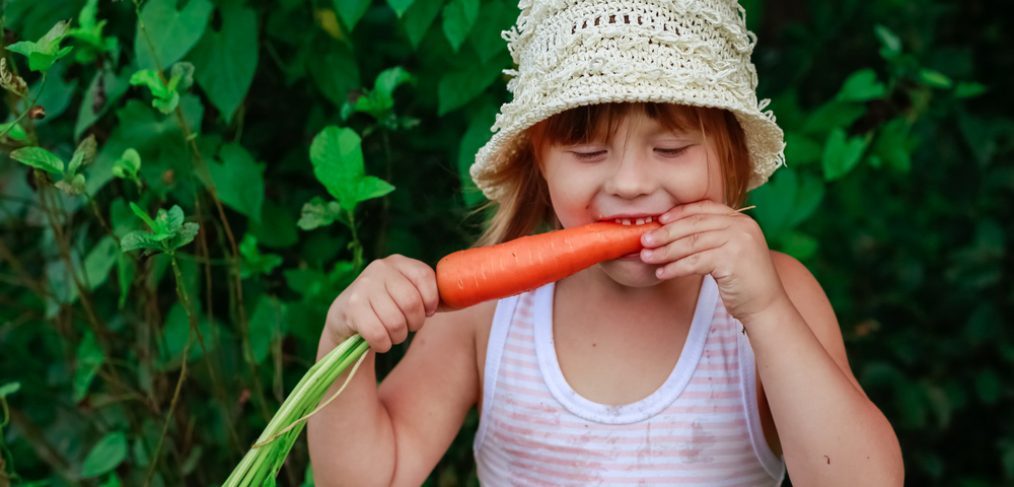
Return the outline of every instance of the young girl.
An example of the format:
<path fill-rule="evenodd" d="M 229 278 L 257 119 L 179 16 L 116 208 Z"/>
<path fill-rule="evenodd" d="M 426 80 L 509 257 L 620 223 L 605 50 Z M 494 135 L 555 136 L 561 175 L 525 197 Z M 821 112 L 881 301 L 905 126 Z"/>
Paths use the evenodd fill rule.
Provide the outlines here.
<path fill-rule="evenodd" d="M 340 397 L 309 421 L 309 441 L 317 485 L 419 485 L 451 443 L 472 406 L 481 412 L 474 448 L 480 482 L 490 485 L 779 485 L 787 471 L 794 485 L 901 486 L 903 471 L 899 446 L 890 424 L 866 396 L 850 370 L 838 324 L 821 287 L 799 261 L 768 249 L 757 223 L 740 210 L 746 191 L 763 183 L 782 162 L 783 133 L 755 97 L 756 73 L 749 59 L 755 40 L 745 27 L 745 14 L 735 1 L 677 0 L 523 0 L 517 26 L 504 34 L 518 67 L 508 85 L 514 99 L 501 108 L 491 140 L 478 152 L 471 177 L 498 208 L 481 243 L 495 243 L 545 229 L 612 220 L 634 225 L 657 220 L 662 226 L 643 235 L 644 251 L 597 265 L 562 280 L 516 296 L 455 311 L 441 309 L 433 270 L 422 262 L 396 255 L 372 262 L 332 304 L 319 344 L 320 357 L 353 333 L 360 333 L 379 354 L 417 332 L 403 360 L 377 388 L 372 353 Z"/>

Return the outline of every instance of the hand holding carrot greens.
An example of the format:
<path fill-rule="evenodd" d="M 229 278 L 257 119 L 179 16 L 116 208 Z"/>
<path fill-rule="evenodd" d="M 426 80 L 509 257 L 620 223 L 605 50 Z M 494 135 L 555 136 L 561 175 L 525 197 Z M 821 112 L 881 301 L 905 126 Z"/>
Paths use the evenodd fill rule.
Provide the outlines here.
<path fill-rule="evenodd" d="M 789 300 L 771 260 L 769 250 L 761 229 L 755 220 L 723 204 L 705 200 L 675 207 L 659 217 L 662 228 L 647 233 L 641 238 L 645 248 L 640 254 L 645 263 L 660 265 L 655 276 L 664 279 L 693 274 L 711 274 L 718 286 L 722 299 L 730 313 L 746 325 L 750 319 L 777 303 Z"/>

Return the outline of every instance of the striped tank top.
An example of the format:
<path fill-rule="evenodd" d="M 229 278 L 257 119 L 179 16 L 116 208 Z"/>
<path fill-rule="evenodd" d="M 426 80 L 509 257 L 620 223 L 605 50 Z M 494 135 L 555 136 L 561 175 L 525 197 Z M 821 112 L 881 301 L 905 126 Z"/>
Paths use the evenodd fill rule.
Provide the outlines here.
<path fill-rule="evenodd" d="M 616 406 L 595 403 L 579 395 L 567 384 L 557 360 L 552 329 L 553 284 L 498 301 L 490 335 L 484 373 L 483 403 L 473 447 L 479 479 L 483 485 L 567 485 L 574 486 L 646 484 L 692 486 L 779 486 L 785 474 L 784 463 L 767 447 L 757 405 L 754 355 L 740 324 L 725 311 L 713 279 L 705 275 L 685 346 L 671 374 L 658 389 L 638 402 Z"/>

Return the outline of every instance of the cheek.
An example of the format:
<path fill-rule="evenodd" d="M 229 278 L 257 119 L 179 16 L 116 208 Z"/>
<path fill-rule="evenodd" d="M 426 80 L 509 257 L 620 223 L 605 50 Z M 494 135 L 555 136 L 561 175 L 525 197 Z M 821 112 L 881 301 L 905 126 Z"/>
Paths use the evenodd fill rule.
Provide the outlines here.
<path fill-rule="evenodd" d="M 676 199 L 681 202 L 690 202 L 708 199 L 720 202 L 724 200 L 724 195 L 721 169 L 716 155 L 712 153 L 706 156 L 702 151 L 695 160 L 671 172 L 671 176 L 669 177 L 671 192 Z"/>

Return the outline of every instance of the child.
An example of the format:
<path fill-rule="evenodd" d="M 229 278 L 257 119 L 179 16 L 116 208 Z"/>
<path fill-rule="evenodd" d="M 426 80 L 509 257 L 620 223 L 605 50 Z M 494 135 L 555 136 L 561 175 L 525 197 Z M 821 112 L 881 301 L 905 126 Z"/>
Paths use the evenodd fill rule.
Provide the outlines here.
<path fill-rule="evenodd" d="M 452 312 L 439 308 L 434 272 L 424 263 L 397 255 L 374 261 L 332 304 L 319 344 L 320 357 L 351 334 L 360 333 L 378 353 L 418 332 L 402 361 L 377 388 L 372 353 L 341 396 L 310 420 L 308 435 L 318 485 L 419 485 L 453 440 L 470 408 L 478 406 L 481 419 L 474 446 L 480 482 L 490 485 L 780 485 L 787 469 L 794 485 L 901 486 L 903 471 L 899 446 L 890 424 L 865 395 L 850 370 L 837 321 L 821 287 L 798 261 L 768 249 L 758 225 L 739 210 L 747 190 L 762 184 L 783 161 L 782 130 L 756 100 L 756 73 L 749 59 L 755 40 L 736 0 L 523 0 L 517 26 L 504 34 L 518 67 L 508 85 L 514 99 L 501 108 L 491 140 L 478 153 L 470 175 L 498 208 L 481 243 L 499 242 L 544 229 L 611 220 L 633 225 L 656 220 L 664 226 L 643 235 L 644 252 L 602 263 L 534 291 Z"/>

